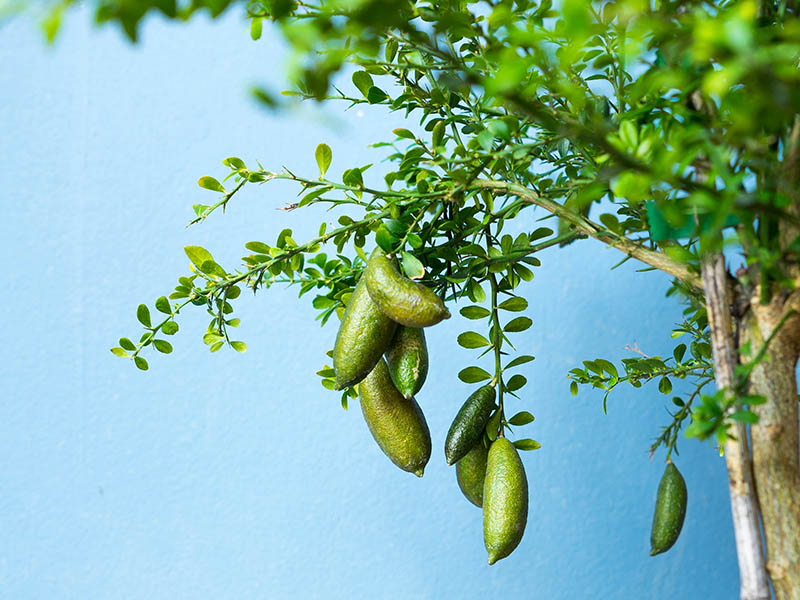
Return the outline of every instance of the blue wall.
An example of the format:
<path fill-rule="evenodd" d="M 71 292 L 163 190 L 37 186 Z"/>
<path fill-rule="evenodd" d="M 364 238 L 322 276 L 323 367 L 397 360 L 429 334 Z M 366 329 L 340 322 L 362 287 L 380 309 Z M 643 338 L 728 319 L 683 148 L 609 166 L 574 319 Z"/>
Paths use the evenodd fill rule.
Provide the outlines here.
<path fill-rule="evenodd" d="M 657 273 L 636 273 L 632 261 L 609 274 L 620 254 L 591 241 L 543 254 L 544 265 L 526 291 L 535 325 L 522 337 L 518 348 L 538 358 L 522 370 L 531 382 L 510 410 L 530 409 L 538 418 L 527 430 L 544 448 L 524 455 L 530 486 L 530 516 L 524 541 L 512 557 L 488 568 L 482 540 L 480 511 L 462 498 L 441 450 L 450 419 L 471 389 L 455 377 L 473 354 L 456 346 L 455 337 L 466 324 L 458 316 L 428 332 L 433 370 L 419 399 L 431 428 L 435 454 L 421 481 L 393 467 L 373 442 L 356 406 L 347 413 L 315 377 L 335 336 L 334 322 L 320 330 L 306 298 L 298 304 L 295 290 L 277 288 L 237 301 L 248 353 L 208 353 L 200 338 L 207 321 L 202 311 L 185 311 L 172 356 L 153 356 L 148 374 L 107 351 L 121 335 L 139 336 L 134 307 L 168 292 L 188 267 L 182 246 L 202 244 L 225 266 L 237 265 L 245 240 L 273 240 L 282 227 L 292 227 L 299 241 L 313 235 L 321 218 L 334 222 L 337 215 L 312 209 L 287 213 L 276 209 L 295 199 L 290 185 L 251 186 L 235 199 L 227 213 L 186 230 L 193 203 L 208 203 L 215 196 L 194 184 L 200 175 L 225 175 L 219 160 L 233 154 L 277 170 L 282 165 L 314 175 L 313 149 L 321 140 L 333 147 L 332 173 L 381 157 L 366 146 L 400 125 L 399 115 L 309 107 L 276 116 L 263 112 L 245 92 L 253 82 L 284 89 L 285 50 L 274 31 L 257 43 L 250 42 L 246 23 L 234 14 L 214 24 L 201 17 L 186 26 L 147 21 L 140 46 L 130 47 L 115 28 L 91 29 L 88 11 L 71 13 L 55 48 L 47 49 L 32 23 L 22 18 L 4 27 L 0 36 L 0 178 L 2 182 L 3 340 L 0 367 L 0 598 L 272 599 L 307 598 L 437 599 L 486 597 L 639 599 L 736 597 L 738 582 L 723 462 L 710 446 L 685 439 L 677 462 L 689 485 L 689 505 L 684 533 L 669 554 L 648 557 L 649 526 L 664 453 L 649 461 L 646 448 L 667 419 L 668 400 L 651 387 L 614 394 L 605 417 L 596 392 L 570 397 L 565 373 L 584 358 L 628 356 L 624 345 L 636 342 L 649 354 L 670 352 L 669 326 L 680 319 L 680 307 L 663 297 L 669 281 Z M 517 228 L 532 229 L 533 213 Z"/>

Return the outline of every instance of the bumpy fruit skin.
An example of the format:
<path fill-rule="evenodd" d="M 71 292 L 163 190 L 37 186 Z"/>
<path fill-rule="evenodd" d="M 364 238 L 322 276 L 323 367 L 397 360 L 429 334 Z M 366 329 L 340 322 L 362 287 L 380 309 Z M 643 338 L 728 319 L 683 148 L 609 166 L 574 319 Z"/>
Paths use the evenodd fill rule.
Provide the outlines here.
<path fill-rule="evenodd" d="M 377 248 L 369 258 L 364 274 L 364 278 L 371 297 L 381 310 L 392 320 L 405 326 L 419 328 L 435 325 L 444 319 L 449 318 L 450 314 L 443 302 L 432 290 L 402 275 L 381 249 Z"/>
<path fill-rule="evenodd" d="M 367 376 L 381 358 L 391 342 L 397 325 L 382 312 L 372 301 L 366 287 L 363 275 L 355 288 L 342 319 L 337 335 L 333 353 L 333 359 L 335 374 L 335 388 L 339 390 L 354 385 Z"/>
<path fill-rule="evenodd" d="M 463 494 L 470 502 L 479 507 L 483 506 L 483 493 L 487 467 L 488 449 L 482 442 L 479 442 L 461 459 L 456 463 L 456 473 L 459 486 Z"/>
<path fill-rule="evenodd" d="M 650 555 L 654 556 L 667 551 L 674 545 L 678 538 L 684 521 L 687 503 L 687 489 L 685 481 L 675 465 L 669 461 L 666 467 L 659 484 L 651 532 L 651 548 Z"/>
<path fill-rule="evenodd" d="M 431 454 L 431 440 L 429 431 L 424 415 L 414 399 L 406 399 L 397 390 L 391 380 L 385 360 L 380 359 L 375 367 L 359 385 L 360 402 L 364 418 L 376 442 L 393 463 L 403 470 L 421 477 Z"/>
<path fill-rule="evenodd" d="M 454 464 L 467 454 L 481 439 L 483 432 L 495 406 L 495 388 L 486 384 L 474 392 L 465 402 L 459 410 L 454 419 L 448 432 L 445 443 L 445 455 L 448 465 Z"/>
<path fill-rule="evenodd" d="M 523 536 L 527 520 L 528 508 L 528 486 L 523 464 L 513 444 L 505 438 L 499 438 L 492 443 L 488 453 L 486 477 L 484 484 L 483 503 L 483 520 L 484 540 L 490 565 L 507 556 L 517 547 Z"/>
<path fill-rule="evenodd" d="M 425 382 L 428 371 L 428 353 L 423 329 L 407 327 L 401 325 L 397 329 L 389 348 L 385 354 L 391 378 L 400 393 L 406 398 L 411 398 L 419 392 Z"/>

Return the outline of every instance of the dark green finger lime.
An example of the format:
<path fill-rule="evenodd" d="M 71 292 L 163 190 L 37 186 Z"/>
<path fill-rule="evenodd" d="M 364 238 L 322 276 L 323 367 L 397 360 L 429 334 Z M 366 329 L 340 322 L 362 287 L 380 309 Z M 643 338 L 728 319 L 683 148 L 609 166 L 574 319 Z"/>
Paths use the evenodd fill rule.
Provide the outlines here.
<path fill-rule="evenodd" d="M 478 507 L 482 507 L 484 486 L 487 465 L 488 449 L 481 440 L 467 454 L 456 463 L 456 473 L 459 486 L 462 492 L 467 499 Z"/>
<path fill-rule="evenodd" d="M 423 413 L 414 399 L 406 399 L 397 390 L 391 380 L 386 362 L 381 358 L 371 372 L 359 385 L 360 403 L 365 420 L 376 442 L 393 463 L 405 471 L 413 473 L 421 478 L 431 453 L 431 442 L 429 430 Z"/>
<path fill-rule="evenodd" d="M 373 303 L 367 290 L 363 275 L 355 288 L 341 322 L 337 335 L 333 353 L 333 359 L 335 374 L 335 389 L 343 389 L 359 382 L 370 372 L 381 358 L 391 342 L 397 325 L 390 319 Z"/>
<path fill-rule="evenodd" d="M 687 503 L 687 488 L 683 477 L 673 463 L 668 462 L 659 484 L 651 532 L 651 548 L 650 555 L 654 556 L 667 551 L 674 545 L 678 538 L 684 521 Z"/>
<path fill-rule="evenodd" d="M 528 508 L 528 489 L 527 480 L 522 462 L 514 445 L 505 438 L 501 437 L 495 440 L 489 449 L 483 499 L 483 518 L 484 540 L 490 565 L 512 553 L 522 539 L 527 520 Z"/>
<path fill-rule="evenodd" d="M 448 465 L 454 464 L 467 454 L 481 439 L 483 432 L 495 406 L 495 389 L 490 385 L 485 385 L 474 392 L 465 402 L 459 410 L 452 423 L 447 435 L 445 443 L 445 455 Z"/>
<path fill-rule="evenodd" d="M 423 329 L 407 327 L 401 325 L 397 329 L 392 342 L 385 355 L 392 380 L 400 393 L 407 398 L 415 396 L 423 386 L 428 372 L 428 353 Z"/>
<path fill-rule="evenodd" d="M 450 314 L 443 302 L 432 290 L 402 275 L 381 249 L 377 248 L 369 258 L 364 274 L 364 278 L 371 297 L 381 310 L 394 321 L 406 326 L 420 328 L 434 325 L 444 319 L 449 318 Z"/>

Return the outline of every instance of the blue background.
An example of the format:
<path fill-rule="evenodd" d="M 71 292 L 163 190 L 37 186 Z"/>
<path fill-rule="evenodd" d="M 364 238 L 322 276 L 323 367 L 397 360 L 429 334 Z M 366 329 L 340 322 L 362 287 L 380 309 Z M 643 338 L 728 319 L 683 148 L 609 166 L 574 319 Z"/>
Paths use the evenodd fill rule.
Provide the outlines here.
<path fill-rule="evenodd" d="M 203 310 L 184 310 L 172 356 L 152 356 L 147 374 L 108 352 L 120 336 L 139 337 L 134 307 L 169 292 L 188 267 L 183 245 L 203 245 L 223 266 L 236 267 L 248 240 L 274 241 L 281 228 L 292 227 L 298 241 L 314 236 L 320 221 L 338 217 L 314 208 L 290 212 L 275 210 L 295 200 L 295 187 L 274 183 L 246 188 L 223 214 L 185 230 L 194 203 L 211 203 L 216 195 L 195 186 L 199 175 L 225 176 L 220 160 L 230 155 L 315 176 L 314 147 L 323 140 L 333 148 L 332 174 L 383 158 L 367 146 L 401 125 L 400 115 L 308 106 L 277 115 L 264 112 L 246 92 L 256 82 L 284 90 L 286 53 L 278 34 L 269 28 L 256 44 L 239 14 L 212 23 L 203 15 L 185 26 L 148 19 L 139 46 L 130 46 L 114 28 L 92 29 L 88 10 L 72 12 L 54 48 L 47 48 L 30 19 L 4 25 L 0 39 L 0 179 L 2 183 L 3 337 L 0 371 L 0 597 L 17 599 L 346 598 L 425 599 L 486 597 L 643 599 L 736 597 L 738 584 L 724 464 L 711 446 L 684 439 L 677 462 L 689 485 L 689 506 L 683 534 L 669 554 L 648 557 L 649 526 L 664 453 L 649 461 L 646 448 L 667 420 L 668 400 L 652 386 L 615 392 L 604 417 L 599 394 L 588 390 L 571 398 L 565 373 L 585 358 L 629 356 L 624 346 L 636 342 L 648 354 L 670 353 L 669 327 L 680 319 L 680 306 L 663 296 L 669 281 L 658 273 L 636 273 L 633 261 L 610 273 L 620 254 L 590 240 L 542 254 L 544 265 L 525 289 L 535 326 L 519 338 L 518 349 L 538 358 L 521 370 L 531 382 L 508 410 L 529 409 L 538 418 L 526 429 L 544 448 L 523 454 L 530 485 L 530 515 L 525 538 L 515 554 L 490 568 L 485 562 L 480 511 L 463 499 L 440 450 L 451 418 L 471 389 L 455 376 L 475 354 L 457 347 L 454 339 L 468 324 L 458 316 L 427 332 L 433 369 L 419 400 L 430 425 L 435 453 L 422 480 L 394 468 L 372 441 L 356 405 L 346 413 L 315 376 L 334 340 L 335 323 L 320 329 L 307 297 L 298 303 L 295 290 L 278 287 L 236 300 L 248 353 L 209 353 L 200 338 L 208 320 Z M 536 214 L 527 212 L 512 228 L 532 230 Z"/>

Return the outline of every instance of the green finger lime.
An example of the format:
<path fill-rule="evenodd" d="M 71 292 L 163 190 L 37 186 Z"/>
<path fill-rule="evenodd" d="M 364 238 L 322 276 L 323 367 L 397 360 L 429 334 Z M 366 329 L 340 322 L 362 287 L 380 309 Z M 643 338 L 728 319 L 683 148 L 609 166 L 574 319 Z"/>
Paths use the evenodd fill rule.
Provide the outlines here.
<path fill-rule="evenodd" d="M 467 499 L 478 507 L 482 507 L 483 501 L 484 484 L 486 475 L 488 453 L 488 449 L 481 440 L 467 454 L 456 463 L 456 473 L 459 486 L 463 494 Z"/>
<path fill-rule="evenodd" d="M 384 360 L 380 359 L 375 367 L 359 385 L 360 402 L 363 415 L 371 433 L 382 450 L 394 464 L 403 470 L 421 477 L 431 454 L 431 442 L 429 430 L 423 414 L 415 400 L 404 398 L 392 383 L 388 368 Z"/>
<path fill-rule="evenodd" d="M 355 288 L 342 319 L 337 335 L 333 353 L 336 389 L 343 389 L 359 382 L 370 372 L 381 358 L 391 342 L 397 325 L 382 312 L 372 301 L 366 287 L 363 275 Z"/>
<path fill-rule="evenodd" d="M 449 318 L 450 314 L 443 302 L 432 290 L 402 275 L 381 249 L 377 248 L 369 258 L 364 274 L 366 284 L 372 299 L 385 314 L 394 321 L 406 326 L 419 328 L 435 325 L 444 319 Z"/>
<path fill-rule="evenodd" d="M 521 541 L 526 526 L 528 510 L 528 486 L 523 464 L 514 445 L 503 436 L 495 440 L 489 449 L 483 497 L 483 520 L 484 540 L 490 565 L 511 554 Z"/>
<path fill-rule="evenodd" d="M 428 371 L 428 353 L 423 329 L 407 327 L 401 325 L 397 329 L 392 342 L 385 354 L 391 378 L 400 393 L 406 398 L 411 398 L 419 392 L 425 381 Z"/>
<path fill-rule="evenodd" d="M 481 439 L 483 432 L 495 406 L 495 388 L 487 384 L 475 391 L 465 402 L 459 410 L 454 419 L 448 432 L 445 443 L 445 455 L 448 465 L 454 464 L 469 452 Z"/>
<path fill-rule="evenodd" d="M 673 546 L 679 537 L 684 521 L 687 503 L 687 487 L 684 479 L 673 463 L 668 462 L 659 484 L 651 532 L 651 556 L 665 552 Z"/>

